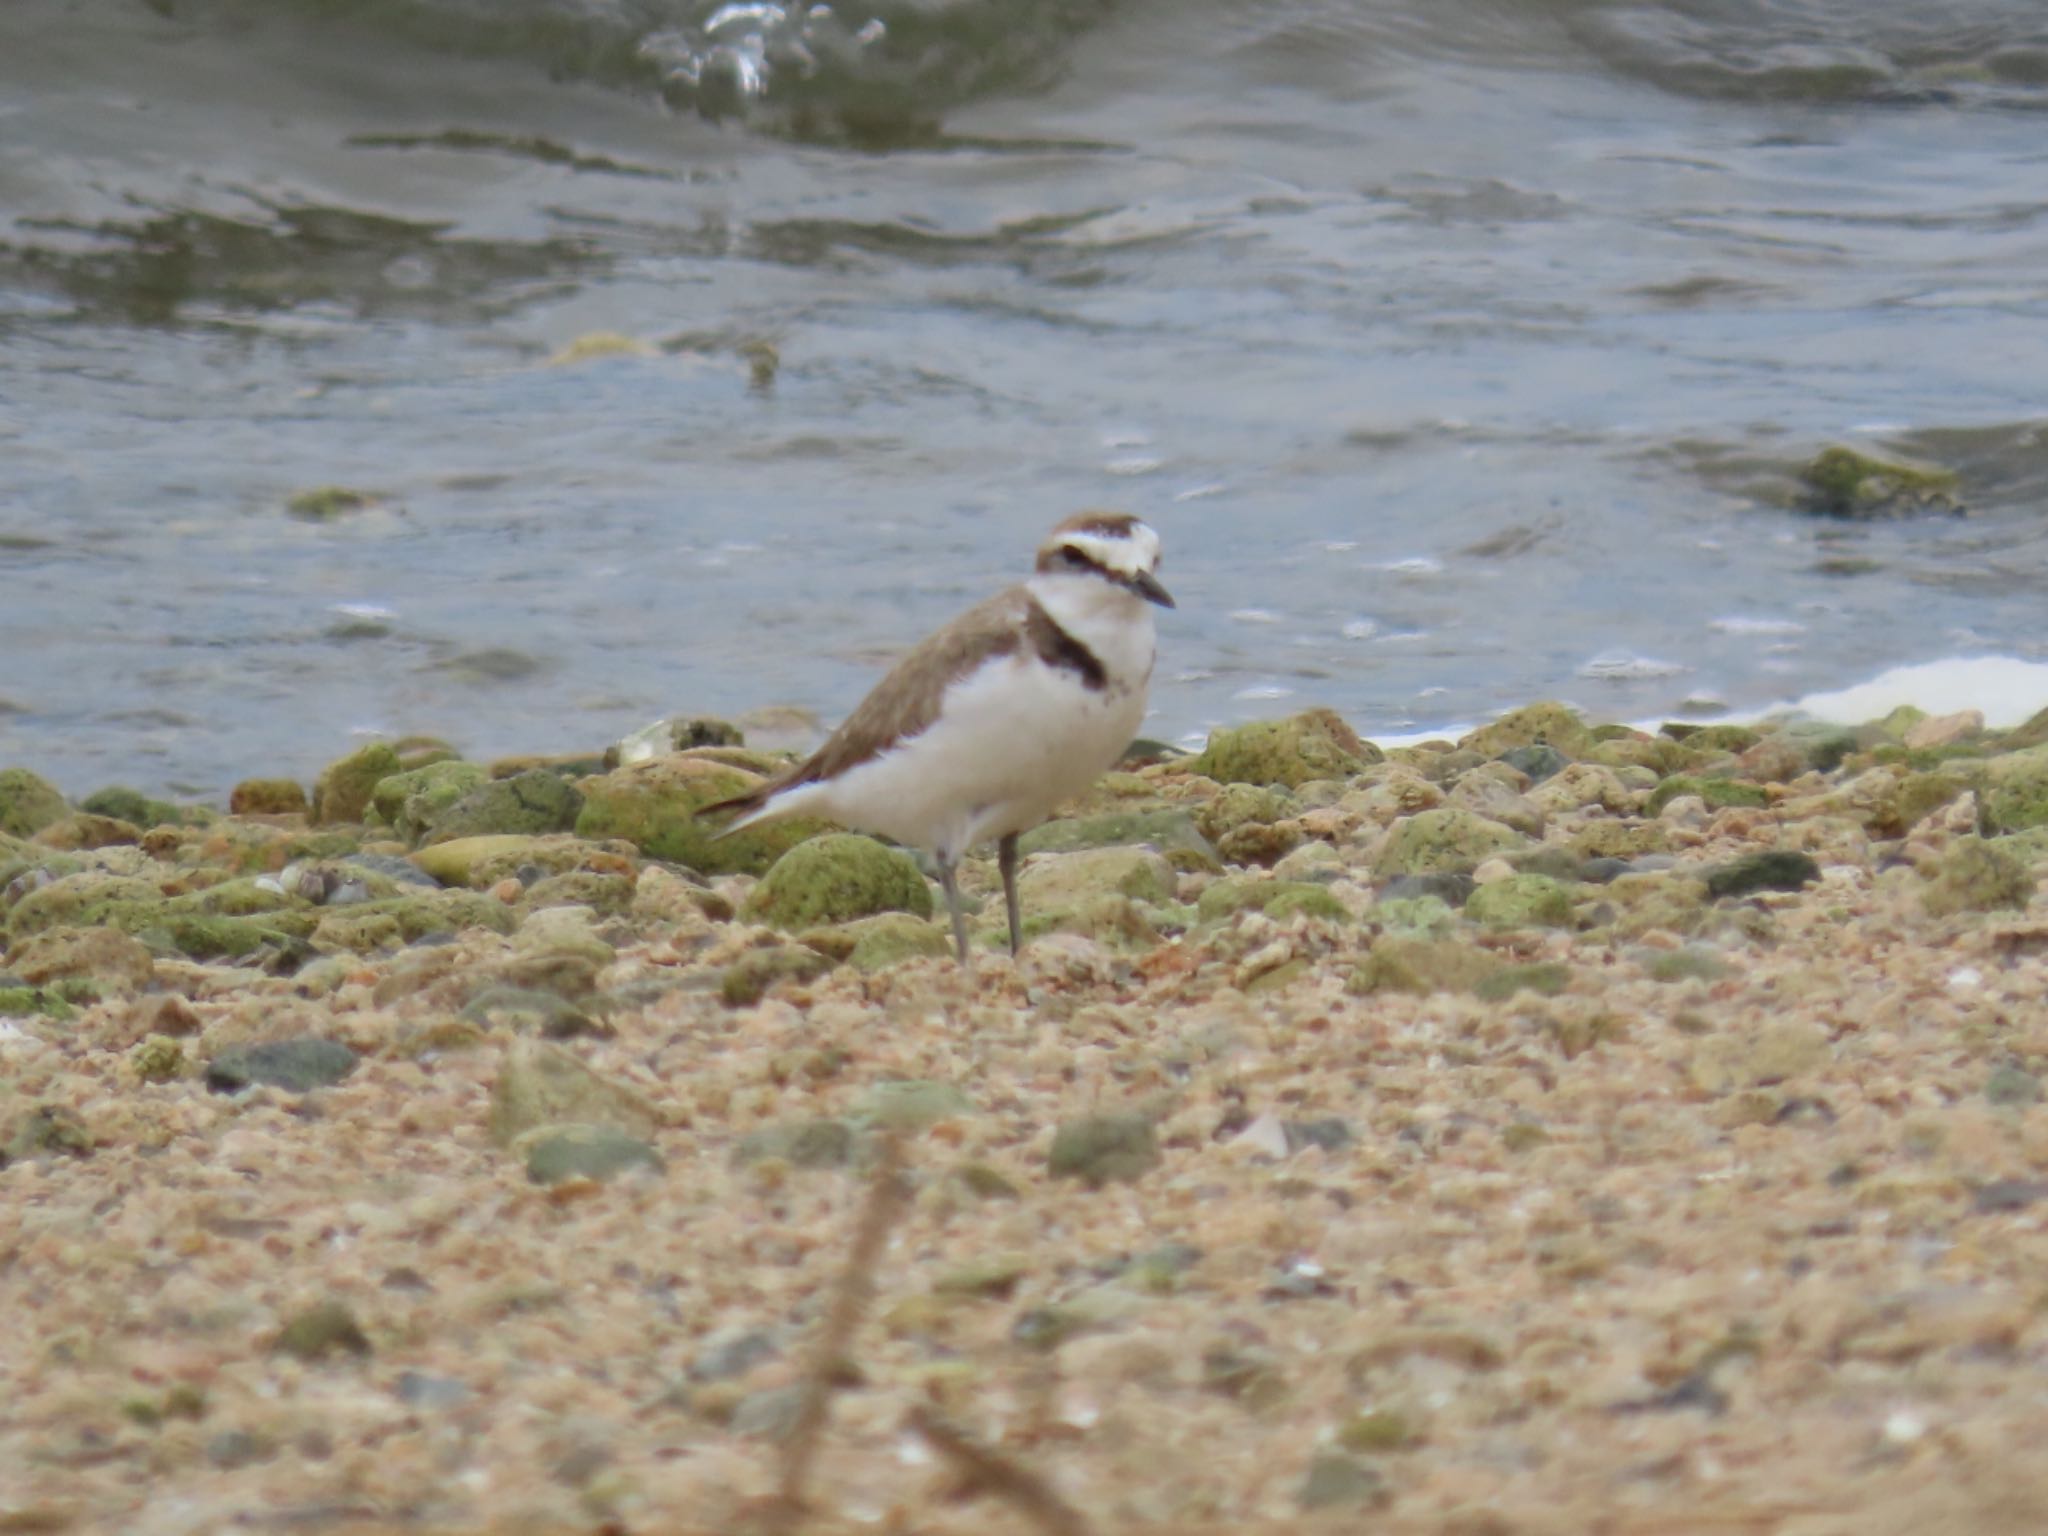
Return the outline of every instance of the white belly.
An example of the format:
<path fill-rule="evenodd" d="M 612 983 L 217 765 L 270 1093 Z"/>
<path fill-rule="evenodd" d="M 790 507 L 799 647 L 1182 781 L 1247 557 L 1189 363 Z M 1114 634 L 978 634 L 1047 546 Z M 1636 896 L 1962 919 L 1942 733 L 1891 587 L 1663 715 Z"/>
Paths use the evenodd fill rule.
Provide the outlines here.
<path fill-rule="evenodd" d="M 1084 790 L 1121 756 L 1137 732 L 1145 711 L 1144 686 L 1088 689 L 1076 672 L 1048 667 L 1031 654 L 1001 657 L 948 688 L 938 719 L 922 734 L 826 783 L 805 785 L 776 798 L 775 811 L 814 814 L 955 859 L 977 843 L 1035 826 L 1060 802 Z"/>

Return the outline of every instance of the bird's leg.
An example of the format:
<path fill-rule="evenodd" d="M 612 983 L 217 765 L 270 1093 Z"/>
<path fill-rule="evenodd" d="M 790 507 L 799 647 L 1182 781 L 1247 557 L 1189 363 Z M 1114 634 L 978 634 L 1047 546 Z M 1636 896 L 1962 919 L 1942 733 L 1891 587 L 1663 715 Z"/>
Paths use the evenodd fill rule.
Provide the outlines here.
<path fill-rule="evenodd" d="M 962 967 L 971 971 L 965 920 L 956 881 L 956 864 L 954 859 L 939 855 L 935 857 L 940 882 L 949 909 L 958 959 Z"/>
<path fill-rule="evenodd" d="M 1017 873 L 1019 834 L 1011 832 L 998 840 L 998 858 L 1007 911 L 1011 953 L 1014 958 L 1021 950 L 1021 918 L 1016 879 Z"/>

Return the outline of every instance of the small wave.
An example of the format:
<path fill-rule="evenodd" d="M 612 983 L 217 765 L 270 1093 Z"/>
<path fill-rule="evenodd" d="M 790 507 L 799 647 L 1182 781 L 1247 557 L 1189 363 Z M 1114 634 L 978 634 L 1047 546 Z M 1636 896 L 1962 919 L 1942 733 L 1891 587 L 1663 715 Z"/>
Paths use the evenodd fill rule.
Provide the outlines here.
<path fill-rule="evenodd" d="M 1605 652 L 1589 660 L 1578 669 L 1577 675 L 1585 679 L 1617 682 L 1651 680 L 1681 675 L 1691 669 L 1681 664 L 1656 659 L 1625 652 Z"/>
<path fill-rule="evenodd" d="M 1807 633 L 1807 626 L 1795 620 L 1766 617 L 1731 615 L 1709 620 L 1708 628 L 1716 632 L 1735 636 L 1773 638 L 1800 635 Z"/>

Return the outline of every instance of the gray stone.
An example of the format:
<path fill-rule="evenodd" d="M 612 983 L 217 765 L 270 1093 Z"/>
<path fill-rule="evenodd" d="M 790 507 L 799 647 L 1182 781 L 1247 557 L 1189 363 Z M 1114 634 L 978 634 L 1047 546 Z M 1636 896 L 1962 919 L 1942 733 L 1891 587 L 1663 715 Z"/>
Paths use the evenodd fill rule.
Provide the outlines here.
<path fill-rule="evenodd" d="M 630 1169 L 642 1168 L 665 1172 L 665 1159 L 652 1144 L 607 1125 L 570 1124 L 547 1127 L 533 1133 L 524 1143 L 527 1177 L 536 1184 L 553 1185 L 575 1177 L 603 1181 Z"/>
<path fill-rule="evenodd" d="M 311 1037 L 228 1046 L 214 1056 L 206 1067 L 206 1086 L 217 1092 L 235 1092 L 256 1085 L 272 1086 L 294 1093 L 304 1093 L 340 1082 L 353 1072 L 357 1059 L 355 1051 L 340 1042 Z"/>
<path fill-rule="evenodd" d="M 1052 1176 L 1077 1178 L 1094 1188 L 1109 1182 L 1134 1182 L 1157 1166 L 1161 1159 L 1153 1124 L 1147 1116 L 1124 1110 L 1084 1116 L 1064 1122 L 1057 1129 L 1047 1163 Z"/>

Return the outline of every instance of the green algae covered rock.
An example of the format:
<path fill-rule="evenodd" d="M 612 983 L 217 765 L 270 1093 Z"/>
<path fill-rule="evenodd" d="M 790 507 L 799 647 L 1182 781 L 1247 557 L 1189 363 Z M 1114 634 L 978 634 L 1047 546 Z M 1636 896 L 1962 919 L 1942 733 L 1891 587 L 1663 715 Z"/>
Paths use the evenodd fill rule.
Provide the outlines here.
<path fill-rule="evenodd" d="M 934 907 L 928 884 L 908 854 L 856 833 L 830 833 L 798 844 L 779 858 L 749 896 L 742 913 L 749 920 L 792 931 L 895 911 L 929 918 Z"/>
<path fill-rule="evenodd" d="M 1100 847 L 1147 846 L 1162 854 L 1176 870 L 1216 872 L 1222 868 L 1215 849 L 1201 831 L 1196 818 L 1181 809 L 1159 808 L 1108 813 L 1047 822 L 1020 837 L 1019 848 L 1021 855 L 1069 852 Z"/>
<path fill-rule="evenodd" d="M 245 779 L 237 783 L 231 792 L 229 804 L 230 814 L 237 816 L 258 816 L 304 814 L 311 808 L 304 788 L 295 780 L 281 777 Z"/>
<path fill-rule="evenodd" d="M 800 943 L 747 951 L 726 970 L 721 983 L 721 998 L 729 1007 L 749 1006 L 760 1001 L 774 985 L 786 981 L 802 983 L 817 979 L 833 968 L 832 958 Z"/>
<path fill-rule="evenodd" d="M 79 810 L 90 815 L 111 818 L 141 829 L 148 829 L 163 825 L 180 825 L 185 819 L 183 812 L 174 804 L 147 796 L 129 787 L 117 785 L 97 790 L 80 802 Z"/>
<path fill-rule="evenodd" d="M 472 790 L 490 782 L 488 770 L 476 763 L 444 759 L 416 769 L 397 772 L 380 779 L 371 793 L 370 804 L 377 817 L 408 841 L 419 841 L 441 813 Z"/>
<path fill-rule="evenodd" d="M 1144 848 L 1116 847 L 1080 851 L 1037 859 L 1022 872 L 1019 881 L 1020 906 L 1028 913 L 1049 913 L 1071 910 L 1098 896 L 1117 895 L 1138 901 L 1161 902 L 1173 899 L 1176 878 L 1170 864 L 1160 855 Z"/>
<path fill-rule="evenodd" d="M 1878 457 L 1835 444 L 1822 450 L 1798 471 L 1807 510 L 1826 516 L 1860 519 L 1902 516 L 1918 512 L 1955 513 L 1958 509 L 1955 495 L 1959 482 L 1955 472 L 1938 467 Z"/>
<path fill-rule="evenodd" d="M 518 1149 L 523 1155 L 527 1176 L 533 1183 L 549 1186 L 578 1178 L 603 1181 L 632 1169 L 646 1169 L 658 1173 L 665 1170 L 665 1160 L 653 1144 L 610 1125 L 566 1124 L 542 1127 L 522 1138 Z"/>
<path fill-rule="evenodd" d="M 1358 996 L 1387 991 L 1427 995 L 1443 991 L 1472 992 L 1507 965 L 1491 952 L 1455 940 L 1389 933 L 1379 937 L 1346 982 L 1346 990 Z"/>
<path fill-rule="evenodd" d="M 700 819 L 697 813 L 710 804 L 748 792 L 762 782 L 757 774 L 690 755 L 669 755 L 634 764 L 581 781 L 579 788 L 585 799 L 574 830 L 585 839 L 623 838 L 649 856 L 689 866 L 705 874 L 762 873 L 788 849 L 826 829 L 826 824 L 810 818 L 793 818 L 717 837 L 729 823 L 725 815 Z"/>
<path fill-rule="evenodd" d="M 452 840 L 474 836 L 531 835 L 567 831 L 574 827 L 584 804 L 581 792 L 555 771 L 536 767 L 506 778 L 479 783 L 433 812 L 423 831 L 430 841 Z"/>
<path fill-rule="evenodd" d="M 1741 807 L 1762 807 L 1769 803 L 1768 793 L 1758 784 L 1722 778 L 1673 775 L 1662 780 L 1652 793 L 1645 809 L 1647 815 L 1656 816 L 1673 800 L 1685 796 L 1699 796 L 1710 808 Z"/>
<path fill-rule="evenodd" d="M 1487 759 L 1494 759 L 1515 748 L 1546 744 L 1574 761 L 1590 755 L 1597 743 L 1594 734 L 1571 709 L 1559 702 L 1540 702 L 1519 708 L 1468 734 L 1458 745 Z"/>
<path fill-rule="evenodd" d="M 1408 874 L 1469 870 L 1493 855 L 1508 853 L 1528 846 L 1529 840 L 1521 833 L 1469 811 L 1447 808 L 1419 812 L 1395 822 L 1374 863 L 1374 874 L 1382 878 Z"/>
<path fill-rule="evenodd" d="M 54 787 L 29 770 L 21 768 L 0 769 L 0 833 L 27 838 L 69 815 L 71 807 Z"/>
<path fill-rule="evenodd" d="M 1257 910 L 1280 921 L 1300 914 L 1331 921 L 1350 922 L 1351 914 L 1325 886 L 1316 883 L 1234 877 L 1215 882 L 1201 893 L 1196 909 L 1199 922 L 1219 922 L 1243 910 Z"/>
<path fill-rule="evenodd" d="M 844 924 L 843 932 L 855 938 L 846 960 L 853 968 L 865 973 L 878 972 L 916 958 L 951 958 L 954 944 L 945 928 L 906 912 L 887 912 Z"/>
<path fill-rule="evenodd" d="M 1109 1182 L 1134 1182 L 1160 1164 L 1160 1153 L 1151 1119 L 1137 1112 L 1121 1111 L 1088 1115 L 1066 1121 L 1057 1128 L 1048 1156 L 1048 1170 L 1054 1178 L 1075 1178 L 1095 1189 Z"/>
<path fill-rule="evenodd" d="M 1539 926 L 1556 927 L 1569 925 L 1573 914 L 1569 889 L 1559 881 L 1540 874 L 1521 873 L 1502 880 L 1478 886 L 1467 901 L 1465 912 L 1470 919 L 1489 927 L 1505 928 Z"/>
<path fill-rule="evenodd" d="M 2033 895 L 2035 880 L 2027 864 L 1997 843 L 1974 837 L 1958 839 L 1939 859 L 1933 880 L 1923 896 L 1928 914 L 1939 917 L 1963 913 L 2025 908 Z"/>
<path fill-rule="evenodd" d="M 521 1036 L 510 1044 L 493 1087 L 489 1126 L 493 1140 L 507 1147 L 522 1135 L 543 1126 L 571 1124 L 608 1126 L 640 1137 L 650 1136 L 660 1123 L 657 1111 L 641 1094 L 598 1073 L 566 1049 L 549 1042 Z"/>
<path fill-rule="evenodd" d="M 392 746 L 381 742 L 367 745 L 350 755 L 329 764 L 316 781 L 312 805 L 312 819 L 317 823 L 358 823 L 363 821 L 376 787 L 381 780 L 402 770 L 400 758 Z"/>
<path fill-rule="evenodd" d="M 1329 709 L 1313 709 L 1280 721 L 1261 722 L 1213 731 L 1203 752 L 1187 762 L 1187 770 L 1226 783 L 1296 786 L 1317 779 L 1347 779 L 1384 758 L 1378 749 L 1362 741 L 1342 718 Z"/>
<path fill-rule="evenodd" d="M 2048 824 L 2048 745 L 2024 749 L 1987 762 L 1979 789 L 1979 830 L 1987 835 L 2015 832 Z"/>
<path fill-rule="evenodd" d="M 27 938 L 7 955 L 5 970 L 12 975 L 35 986 L 67 979 L 88 979 L 112 989 L 139 989 L 150 981 L 154 963 L 148 949 L 129 935 L 115 928 L 57 926 L 43 930 Z"/>

